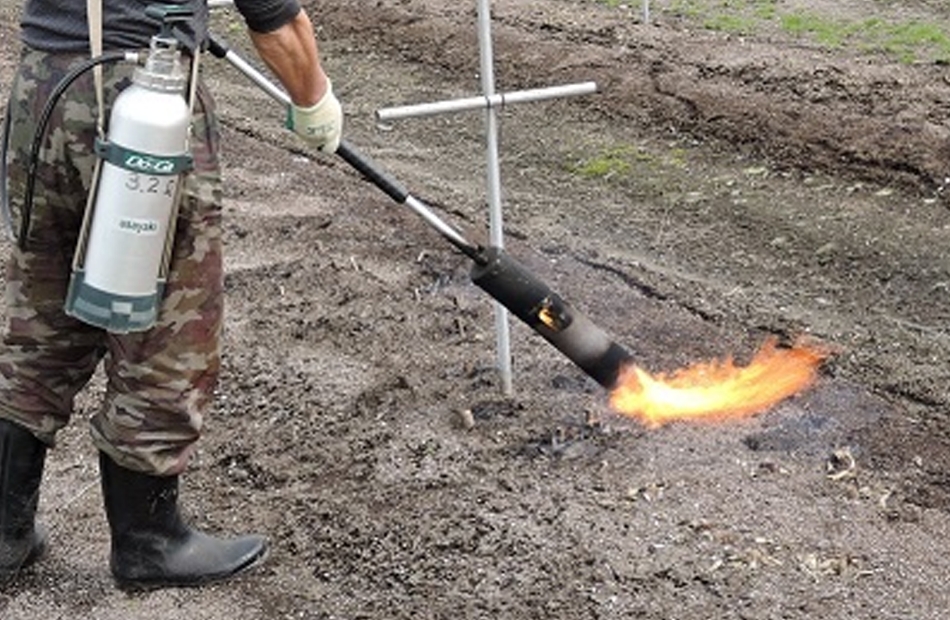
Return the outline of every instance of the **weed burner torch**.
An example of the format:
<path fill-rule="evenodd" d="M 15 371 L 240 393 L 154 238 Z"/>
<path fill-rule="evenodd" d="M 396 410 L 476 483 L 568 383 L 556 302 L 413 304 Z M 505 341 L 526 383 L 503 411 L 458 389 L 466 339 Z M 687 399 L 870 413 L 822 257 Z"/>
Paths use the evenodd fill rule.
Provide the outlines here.
<path fill-rule="evenodd" d="M 612 390 L 622 367 L 633 358 L 625 349 L 610 339 L 605 332 L 568 304 L 545 284 L 498 247 L 485 247 L 471 243 L 459 232 L 440 218 L 424 203 L 415 197 L 376 164 L 344 140 L 336 151 L 338 155 L 396 202 L 408 207 L 439 232 L 443 237 L 475 263 L 471 272 L 472 281 L 550 343 L 602 386 Z M 289 106 L 292 102 L 287 94 L 211 34 L 208 49 L 215 56 L 227 61 L 282 105 Z"/>

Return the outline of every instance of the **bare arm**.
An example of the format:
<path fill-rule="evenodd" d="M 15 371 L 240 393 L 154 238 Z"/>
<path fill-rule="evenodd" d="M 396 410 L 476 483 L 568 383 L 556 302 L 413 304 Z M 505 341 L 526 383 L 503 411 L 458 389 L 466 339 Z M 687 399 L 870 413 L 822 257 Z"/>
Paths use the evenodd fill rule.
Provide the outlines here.
<path fill-rule="evenodd" d="M 311 21 L 305 11 L 301 9 L 294 19 L 275 30 L 265 33 L 249 31 L 250 38 L 257 52 L 265 63 L 281 82 L 296 105 L 304 107 L 316 104 L 327 91 L 329 82 L 321 63 Z"/>

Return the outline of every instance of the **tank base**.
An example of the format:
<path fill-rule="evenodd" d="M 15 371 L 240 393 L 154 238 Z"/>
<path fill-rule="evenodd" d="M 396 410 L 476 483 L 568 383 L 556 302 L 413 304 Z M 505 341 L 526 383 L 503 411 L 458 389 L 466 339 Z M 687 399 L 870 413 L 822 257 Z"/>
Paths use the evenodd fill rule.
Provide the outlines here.
<path fill-rule="evenodd" d="M 153 294 L 138 296 L 121 295 L 101 290 L 86 281 L 84 271 L 73 271 L 68 290 L 65 306 L 66 314 L 86 323 L 114 333 L 124 333 L 144 331 L 152 327 L 156 322 L 158 305 L 163 293 L 164 283 L 159 282 Z"/>

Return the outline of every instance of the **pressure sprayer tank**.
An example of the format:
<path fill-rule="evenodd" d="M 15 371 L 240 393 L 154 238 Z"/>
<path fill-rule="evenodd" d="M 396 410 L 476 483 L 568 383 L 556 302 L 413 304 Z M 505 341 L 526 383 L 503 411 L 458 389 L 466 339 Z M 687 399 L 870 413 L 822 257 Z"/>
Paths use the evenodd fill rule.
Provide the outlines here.
<path fill-rule="evenodd" d="M 165 284 L 167 267 L 173 239 L 182 172 L 191 167 L 188 140 L 191 112 L 185 97 L 186 77 L 177 43 L 173 37 L 158 35 L 152 38 L 149 55 L 144 66 L 135 69 L 132 84 L 118 95 L 110 112 L 107 141 L 97 143 L 98 172 L 76 256 L 66 304 L 67 313 L 85 322 L 118 333 L 144 330 L 154 325 Z"/>

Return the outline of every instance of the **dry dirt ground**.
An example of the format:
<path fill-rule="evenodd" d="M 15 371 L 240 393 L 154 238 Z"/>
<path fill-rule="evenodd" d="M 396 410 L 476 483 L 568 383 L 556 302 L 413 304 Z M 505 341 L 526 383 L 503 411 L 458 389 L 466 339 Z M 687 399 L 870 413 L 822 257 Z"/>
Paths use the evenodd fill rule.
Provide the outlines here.
<path fill-rule="evenodd" d="M 746 37 L 707 30 L 654 4 L 655 24 L 641 24 L 638 7 L 580 0 L 495 0 L 493 30 L 497 88 L 503 91 L 595 80 L 598 94 L 508 107 L 498 112 L 507 250 L 655 372 L 732 354 L 741 362 L 770 334 L 788 341 L 807 334 L 836 348 L 813 388 L 749 420 L 719 424 L 676 423 L 653 430 L 608 411 L 606 392 L 529 328 L 512 323 L 513 395 L 502 395 L 495 363 L 492 301 L 468 280 L 470 263 L 411 211 L 393 202 L 338 158 L 303 153 L 281 126 L 280 109 L 225 62 L 209 59 L 204 66 L 218 98 L 226 143 L 228 307 L 224 374 L 219 398 L 183 490 L 188 516 L 213 532 L 263 531 L 272 537 L 271 557 L 253 573 L 225 586 L 126 595 L 113 588 L 106 566 L 108 543 L 92 450 L 83 424 L 100 388 L 90 387 L 70 429 L 50 458 L 40 509 L 53 534 L 49 557 L 0 597 L 3 619 L 358 618 L 938 619 L 950 613 L 950 398 L 948 150 L 950 99 L 947 66 L 932 62 L 901 63 L 878 54 L 828 48 L 766 30 Z M 317 19 L 327 62 L 347 112 L 347 137 L 471 239 L 484 240 L 487 224 L 483 114 L 475 112 L 376 124 L 374 112 L 383 107 L 469 96 L 479 93 L 475 3 L 422 0 L 307 2 Z M 950 22 L 945 2 L 809 1 L 774 3 L 842 16 Z M 8 81 L 16 49 L 16 2 L 3 1 L 2 75 Z M 247 44 L 232 14 L 215 16 L 215 30 L 240 51 Z M 580 174 L 605 163 L 610 175 Z"/>

